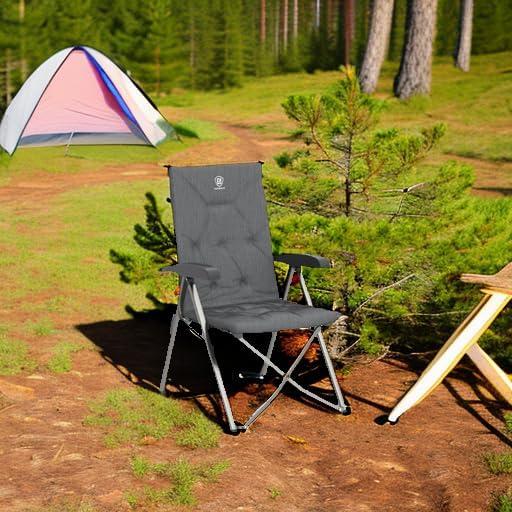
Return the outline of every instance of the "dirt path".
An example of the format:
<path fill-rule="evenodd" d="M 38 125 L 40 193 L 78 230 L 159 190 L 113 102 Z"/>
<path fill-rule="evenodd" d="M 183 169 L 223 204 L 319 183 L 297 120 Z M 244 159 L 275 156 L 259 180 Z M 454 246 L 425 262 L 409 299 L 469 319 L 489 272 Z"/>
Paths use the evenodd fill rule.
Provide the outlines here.
<path fill-rule="evenodd" d="M 134 320 L 96 322 L 79 314 L 61 320 L 60 330 L 68 339 L 89 340 L 98 350 L 85 350 L 75 355 L 73 372 L 58 376 L 47 372 L 0 378 L 5 394 L 0 396 L 0 512 L 33 511 L 63 498 L 86 498 L 94 503 L 98 511 L 113 512 L 129 510 L 122 493 L 138 485 L 129 468 L 131 455 L 142 452 L 151 460 L 172 460 L 184 455 L 194 461 L 228 459 L 232 465 L 214 486 L 197 486 L 198 510 L 217 512 L 227 511 L 388 512 L 399 510 L 406 512 L 480 512 L 487 509 L 491 493 L 505 489 L 509 483 L 505 477 L 491 477 L 482 461 L 484 453 L 503 450 L 512 443 L 502 434 L 504 408 L 481 382 L 466 371 L 452 375 L 442 387 L 393 427 L 376 425 L 375 418 L 388 411 L 417 375 L 402 362 L 387 360 L 358 368 L 340 382 L 355 412 L 347 418 L 321 411 L 290 396 L 282 397 L 247 433 L 238 437 L 222 436 L 219 448 L 187 452 L 168 439 L 144 447 L 105 448 L 100 430 L 81 424 L 88 411 L 87 402 L 113 387 L 134 388 L 134 381 L 156 386 L 167 339 L 167 326 Z M 0 202 L 22 210 L 45 209 L 52 197 L 71 189 L 119 181 L 164 178 L 163 170 L 152 164 L 135 164 L 127 166 L 108 166 L 98 171 L 69 174 L 36 173 L 29 179 L 14 176 L 8 186 L 0 188 Z M 222 125 L 231 135 L 225 140 L 200 143 L 173 156 L 172 163 L 189 164 L 204 162 L 267 160 L 290 144 L 286 141 L 254 132 L 242 126 Z M 235 414 L 242 419 L 254 408 L 254 394 L 231 388 Z M 180 374 L 193 382 L 197 375 L 208 376 L 205 353 L 193 357 L 197 373 L 182 363 Z M 177 346 L 183 362 L 196 341 L 180 335 Z M 41 350 L 41 338 L 28 339 L 38 354 Z M 213 382 L 207 381 L 207 393 L 214 393 Z M 122 308 L 122 299 L 113 307 Z"/>
<path fill-rule="evenodd" d="M 165 171 L 160 165 L 151 163 L 134 163 L 122 165 L 108 165 L 96 170 L 76 173 L 50 173 L 36 170 L 29 178 L 22 176 L 13 176 L 8 184 L 0 188 L 0 204 L 15 204 L 26 209 L 35 209 L 44 207 L 44 200 L 69 190 L 74 190 L 81 187 L 125 181 L 156 179 L 165 179 Z M 206 161 L 210 163 L 261 161 L 270 160 L 278 153 L 292 145 L 288 140 L 270 135 L 259 134 L 245 127 L 221 123 L 220 128 L 230 135 L 220 140 L 201 142 L 184 150 L 174 154 L 169 159 L 169 163 L 176 165 L 198 165 Z"/>

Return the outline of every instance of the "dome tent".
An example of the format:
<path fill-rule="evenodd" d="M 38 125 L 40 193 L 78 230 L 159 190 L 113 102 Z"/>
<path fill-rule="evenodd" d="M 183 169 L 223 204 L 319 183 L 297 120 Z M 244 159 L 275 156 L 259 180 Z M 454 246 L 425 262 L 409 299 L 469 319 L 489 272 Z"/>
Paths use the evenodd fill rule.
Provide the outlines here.
<path fill-rule="evenodd" d="M 95 144 L 138 144 L 155 146 L 167 138 L 174 131 L 152 102 L 131 78 L 101 52 L 85 46 L 74 46 L 59 51 L 39 66 L 26 81 L 8 107 L 0 125 L 0 144 L 11 156 L 18 147 L 35 146 Z"/>

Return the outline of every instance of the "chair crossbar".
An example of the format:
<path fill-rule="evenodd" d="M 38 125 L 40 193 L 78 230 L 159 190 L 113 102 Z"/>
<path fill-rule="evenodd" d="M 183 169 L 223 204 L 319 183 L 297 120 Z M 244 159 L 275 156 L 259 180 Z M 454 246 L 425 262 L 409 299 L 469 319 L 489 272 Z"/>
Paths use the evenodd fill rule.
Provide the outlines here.
<path fill-rule="evenodd" d="M 160 390 L 163 395 L 166 391 L 166 384 L 179 321 L 183 320 L 191 330 L 191 321 L 183 316 L 181 307 L 185 297 L 185 293 L 189 292 L 197 320 L 201 327 L 201 332 L 197 334 L 205 343 L 230 430 L 233 433 L 246 430 L 271 404 L 278 396 L 284 387 L 288 383 L 305 395 L 318 402 L 343 414 L 348 413 L 350 409 L 345 402 L 321 331 L 321 326 L 314 327 L 311 335 L 296 358 L 286 372 L 280 368 L 270 359 L 278 332 L 273 332 L 266 356 L 252 345 L 241 335 L 230 333 L 247 348 L 264 362 L 259 375 L 265 375 L 270 366 L 282 379 L 274 391 L 253 413 L 243 425 L 235 423 L 231 407 L 216 358 L 214 348 L 209 335 L 207 320 L 203 310 L 197 287 L 191 277 L 181 280 L 180 294 L 176 312 L 171 321 L 170 334 L 170 339 L 160 384 Z M 333 403 L 304 387 L 292 378 L 292 374 L 302 360 L 315 339 L 319 343 L 337 401 L 337 403 Z M 286 300 L 293 275 L 298 272 L 307 303 L 311 305 L 311 300 L 300 268 L 291 267 L 286 278 L 283 298 Z"/>

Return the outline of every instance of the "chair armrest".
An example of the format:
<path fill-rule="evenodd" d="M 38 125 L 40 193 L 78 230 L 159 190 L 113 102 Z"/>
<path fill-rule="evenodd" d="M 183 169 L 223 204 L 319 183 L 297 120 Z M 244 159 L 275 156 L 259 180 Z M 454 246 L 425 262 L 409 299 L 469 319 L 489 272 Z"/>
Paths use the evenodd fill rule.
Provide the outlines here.
<path fill-rule="evenodd" d="M 186 277 L 202 279 L 206 279 L 210 281 L 214 281 L 220 277 L 220 272 L 218 268 L 207 265 L 195 263 L 180 263 L 173 265 L 164 267 L 159 270 L 163 273 L 169 272 L 173 272 L 183 277 Z"/>
<path fill-rule="evenodd" d="M 305 254 L 299 254 L 285 253 L 278 255 L 274 256 L 274 261 L 282 262 L 296 268 L 302 266 L 317 268 L 329 268 L 332 266 L 330 260 L 324 257 L 319 256 L 315 255 Z"/>

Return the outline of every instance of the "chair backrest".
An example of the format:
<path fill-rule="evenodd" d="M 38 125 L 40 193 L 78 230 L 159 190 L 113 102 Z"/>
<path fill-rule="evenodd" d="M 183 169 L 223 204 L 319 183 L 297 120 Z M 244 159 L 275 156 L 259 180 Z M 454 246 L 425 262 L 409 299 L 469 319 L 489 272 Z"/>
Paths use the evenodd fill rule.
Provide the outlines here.
<path fill-rule="evenodd" d="M 168 167 L 174 224 L 179 262 L 207 264 L 220 269 L 220 278 L 211 284 L 202 280 L 196 281 L 204 308 L 234 304 L 264 301 L 278 298 L 265 198 L 262 183 L 262 163 L 229 164 L 187 167 Z M 191 304 L 186 300 L 185 311 L 189 310 Z"/>

